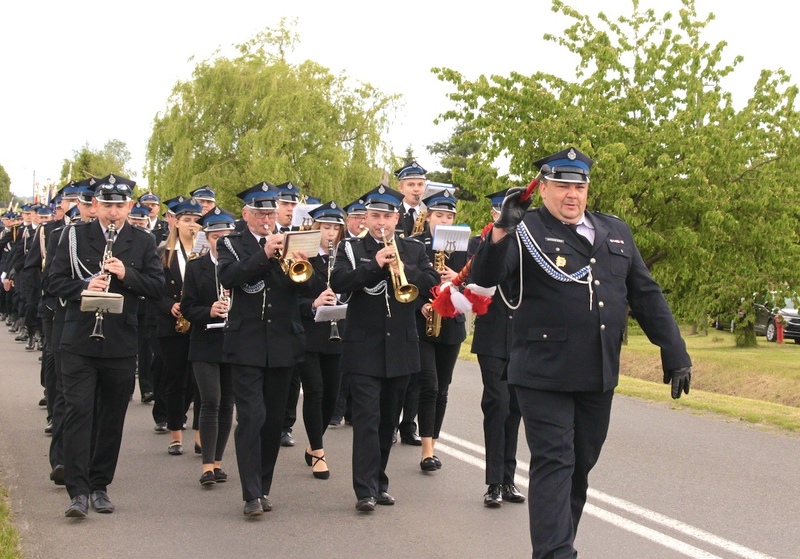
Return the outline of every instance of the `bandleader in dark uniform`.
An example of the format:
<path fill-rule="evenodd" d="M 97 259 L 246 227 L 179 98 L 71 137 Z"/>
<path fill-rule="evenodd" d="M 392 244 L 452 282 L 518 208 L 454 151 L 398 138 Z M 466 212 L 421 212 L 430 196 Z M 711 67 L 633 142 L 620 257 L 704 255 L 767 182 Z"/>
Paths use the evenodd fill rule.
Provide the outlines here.
<path fill-rule="evenodd" d="M 126 409 L 134 386 L 137 349 L 137 309 L 139 295 L 157 298 L 164 287 L 163 271 L 155 251 L 155 244 L 151 234 L 126 224 L 134 181 L 111 174 L 98 181 L 94 203 L 98 220 L 69 227 L 66 238 L 59 244 L 47 284 L 52 295 L 67 300 L 65 324 L 60 344 L 65 412 L 63 436 L 66 486 L 72 501 L 66 512 L 67 517 L 86 517 L 90 498 L 92 507 L 97 512 L 113 512 L 114 506 L 108 498 L 107 486 L 112 482 L 119 453 Z M 124 297 L 122 314 L 103 313 L 103 339 L 91 338 L 96 323 L 95 312 L 81 312 L 81 295 L 84 290 L 103 291 L 107 289 Z M 97 419 L 96 446 L 91 456 L 92 419 L 96 404 Z M 104 263 L 104 274 L 99 270 L 109 239 L 113 244 L 112 257 Z M 108 231 L 111 222 L 118 228 L 115 234 Z"/>
<path fill-rule="evenodd" d="M 304 356 L 305 341 L 297 303 L 297 284 L 291 281 L 283 271 L 274 253 L 283 245 L 283 235 L 271 235 L 271 223 L 277 208 L 276 196 L 267 183 L 260 183 L 237 195 L 244 200 L 243 216 L 248 226 L 242 233 L 233 233 L 219 240 L 217 246 L 219 257 L 219 278 L 223 286 L 231 290 L 231 303 L 224 343 L 225 360 L 232 364 L 233 388 L 238 420 L 234 435 L 246 516 L 255 516 L 272 507 L 268 498 L 279 448 L 281 431 L 293 368 Z"/>
<path fill-rule="evenodd" d="M 688 391 L 692 365 L 682 337 L 661 290 L 647 270 L 628 226 L 615 216 L 585 211 L 591 159 L 573 147 L 535 162 L 543 179 L 539 187 L 544 206 L 526 213 L 530 200 L 521 202 L 522 187 L 509 190 L 493 229 L 476 253 L 472 277 L 478 285 L 492 286 L 520 272 L 520 249 L 522 253 L 522 299 L 514 319 L 508 378 L 517 395 L 531 453 L 529 497 L 530 527 L 534 559 L 576 558 L 573 542 L 586 500 L 589 472 L 596 463 L 607 433 L 613 393 L 618 382 L 620 347 L 628 316 L 627 305 L 652 343 L 660 347 L 665 384 L 671 382 L 673 399 Z"/>
<path fill-rule="evenodd" d="M 435 272 L 422 244 L 415 240 L 398 238 L 394 233 L 398 218 L 400 194 L 382 185 L 366 195 L 366 225 L 369 232 L 364 238 L 345 240 L 338 246 L 336 262 L 331 280 L 331 288 L 338 293 L 350 293 L 347 314 L 347 327 L 342 338 L 341 366 L 344 375 L 349 377 L 352 400 L 353 446 L 353 486 L 357 498 L 356 509 L 365 512 L 373 511 L 376 504 L 391 505 L 395 500 L 388 492 L 388 478 L 386 471 L 392 441 L 409 376 L 420 369 L 418 338 L 415 322 L 415 304 L 397 301 L 389 266 L 396 270 L 396 258 L 401 259 L 407 281 L 423 294 L 439 282 L 439 274 Z M 390 247 L 383 244 L 383 238 L 390 239 Z"/>

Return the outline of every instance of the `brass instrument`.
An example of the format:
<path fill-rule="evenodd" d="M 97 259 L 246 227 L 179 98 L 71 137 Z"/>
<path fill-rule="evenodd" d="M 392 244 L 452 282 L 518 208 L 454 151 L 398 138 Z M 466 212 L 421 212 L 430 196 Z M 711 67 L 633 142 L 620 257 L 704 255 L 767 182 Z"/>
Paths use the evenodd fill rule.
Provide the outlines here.
<path fill-rule="evenodd" d="M 190 330 L 191 326 L 191 322 L 187 319 L 180 312 L 176 319 L 175 327 L 175 331 L 182 334 L 186 333 Z M 187 259 L 189 261 L 193 260 L 201 255 L 194 252 L 190 252 Z M 196 231 L 192 231 L 191 233 L 193 245 L 194 245 L 194 239 L 196 235 Z M 181 297 L 182 299 L 183 288 L 181 290 Z M 180 242 L 179 238 L 177 242 Z"/>
<path fill-rule="evenodd" d="M 227 328 L 228 317 L 228 313 L 230 309 L 231 298 L 228 295 L 225 289 L 222 284 L 219 284 L 218 301 L 225 304 L 228 308 L 223 318 L 223 323 Z"/>
<path fill-rule="evenodd" d="M 109 259 L 113 257 L 112 251 L 116 233 L 116 228 L 113 222 L 108 225 L 107 232 L 108 236 L 103 255 L 103 259 L 100 265 L 100 275 L 106 275 L 109 281 L 104 291 L 107 292 L 110 286 L 110 274 L 106 273 L 105 268 Z M 104 315 L 103 310 L 99 309 L 95 311 L 96 321 L 92 332 L 89 338 L 101 340 L 104 339 L 103 327 Z"/>
<path fill-rule="evenodd" d="M 441 334 L 442 319 L 441 315 L 432 307 L 430 307 L 426 320 L 426 336 L 431 337 L 437 337 Z M 445 267 L 446 252 L 443 249 L 436 252 L 434 259 L 434 269 L 440 273 L 444 271 Z"/>
<path fill-rule="evenodd" d="M 313 268 L 309 262 L 305 260 L 295 260 L 290 257 L 283 257 L 281 249 L 276 249 L 274 257 L 278 259 L 280 265 L 284 273 L 295 283 L 303 283 L 309 280 L 313 274 Z M 267 236 L 273 233 L 266 224 Z"/>
<path fill-rule="evenodd" d="M 423 232 L 425 228 L 426 210 L 421 210 L 416 219 L 413 227 L 410 235 L 415 235 L 419 234 Z"/>
<path fill-rule="evenodd" d="M 389 263 L 389 270 L 391 275 L 393 288 L 396 300 L 401 303 L 409 303 L 415 300 L 418 295 L 418 289 L 414 284 L 409 284 L 405 275 L 402 261 L 397 253 L 392 259 L 396 259 L 396 267 Z M 384 228 L 381 228 L 381 235 L 385 246 L 395 246 L 394 236 L 392 233 L 391 238 L 387 238 Z"/>
<path fill-rule="evenodd" d="M 327 288 L 330 289 L 330 285 L 331 275 L 335 259 L 334 246 L 333 241 L 328 240 L 328 267 Z M 329 341 L 341 341 L 341 339 L 338 328 L 338 322 L 333 319 L 330 323 Z"/>

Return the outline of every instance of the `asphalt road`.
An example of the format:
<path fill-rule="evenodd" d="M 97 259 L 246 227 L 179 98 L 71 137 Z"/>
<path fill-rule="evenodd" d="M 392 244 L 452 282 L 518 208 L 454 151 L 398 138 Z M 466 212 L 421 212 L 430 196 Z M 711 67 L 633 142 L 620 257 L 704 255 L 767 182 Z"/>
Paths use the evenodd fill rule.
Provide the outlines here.
<path fill-rule="evenodd" d="M 109 492 L 118 509 L 112 515 L 91 514 L 81 522 L 62 516 L 69 501 L 65 490 L 48 481 L 47 449 L 50 439 L 43 433 L 46 411 L 36 405 L 41 395 L 37 358 L 2 329 L 0 333 L 0 475 L 10 494 L 15 521 L 22 534 L 25 558 L 85 559 L 98 557 L 131 558 L 374 558 L 530 557 L 527 506 L 507 503 L 499 510 L 484 509 L 483 446 L 480 409 L 480 377 L 476 363 L 458 362 L 443 433 L 436 450 L 445 466 L 433 475 L 419 471 L 419 448 L 396 444 L 389 463 L 390 491 L 397 499 L 395 507 L 381 507 L 369 516 L 355 511 L 350 476 L 351 429 L 347 426 L 327 431 L 326 450 L 331 470 L 330 480 L 315 480 L 302 455 L 307 441 L 301 423 L 295 427 L 297 447 L 282 449 L 271 497 L 275 510 L 252 521 L 244 518 L 232 438 L 224 465 L 231 479 L 208 490 L 199 487 L 200 457 L 190 452 L 176 458 L 167 454 L 168 436 L 154 434 L 150 406 L 140 404 L 138 391 L 130 404 L 118 471 Z M 795 559 L 800 557 L 800 438 L 763 430 L 738 422 L 689 412 L 678 407 L 616 397 L 608 443 L 591 478 L 591 494 L 576 543 L 582 559 L 668 559 L 688 557 L 706 559 Z M 527 447 L 520 441 L 518 486 L 527 488 Z"/>

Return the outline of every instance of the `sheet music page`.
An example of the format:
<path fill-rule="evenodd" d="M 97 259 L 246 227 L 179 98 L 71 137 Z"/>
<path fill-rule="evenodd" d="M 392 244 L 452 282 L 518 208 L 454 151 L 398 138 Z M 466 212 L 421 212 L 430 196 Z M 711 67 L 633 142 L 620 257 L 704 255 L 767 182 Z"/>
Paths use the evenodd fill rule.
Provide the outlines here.
<path fill-rule="evenodd" d="M 336 320 L 340 320 L 345 318 L 348 305 L 346 304 L 339 305 L 324 305 L 316 308 L 315 322 L 326 322 Z"/>
<path fill-rule="evenodd" d="M 310 258 L 319 254 L 320 242 L 322 233 L 319 229 L 315 231 L 292 231 L 284 233 L 284 244 L 283 253 L 284 257 L 291 257 L 293 252 L 304 253 Z"/>
<path fill-rule="evenodd" d="M 443 250 L 447 252 L 462 251 L 466 252 L 471 234 L 471 229 L 467 226 L 450 226 L 440 225 L 435 227 L 432 249 L 436 251 Z"/>

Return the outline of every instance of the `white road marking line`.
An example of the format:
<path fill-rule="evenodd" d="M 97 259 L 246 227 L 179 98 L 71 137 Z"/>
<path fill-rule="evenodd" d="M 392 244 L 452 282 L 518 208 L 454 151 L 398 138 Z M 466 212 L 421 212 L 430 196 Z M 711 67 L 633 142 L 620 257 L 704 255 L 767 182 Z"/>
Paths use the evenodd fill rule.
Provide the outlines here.
<path fill-rule="evenodd" d="M 631 514 L 715 546 L 745 559 L 777 559 L 773 557 L 751 549 L 680 521 L 594 489 L 589 488 L 588 497 L 623 510 Z M 718 557 L 699 549 L 591 504 L 587 503 L 585 511 L 592 515 L 638 535 L 697 559 L 711 559 Z M 455 448 L 436 442 L 436 449 L 485 471 L 485 461 Z M 439 439 L 453 443 L 485 457 L 485 447 L 447 433 L 442 432 Z M 517 473 L 514 482 L 521 487 L 528 488 L 528 477 Z M 527 474 L 530 465 L 518 460 L 517 469 Z M 681 550 L 675 545 L 686 546 L 686 551 Z"/>

